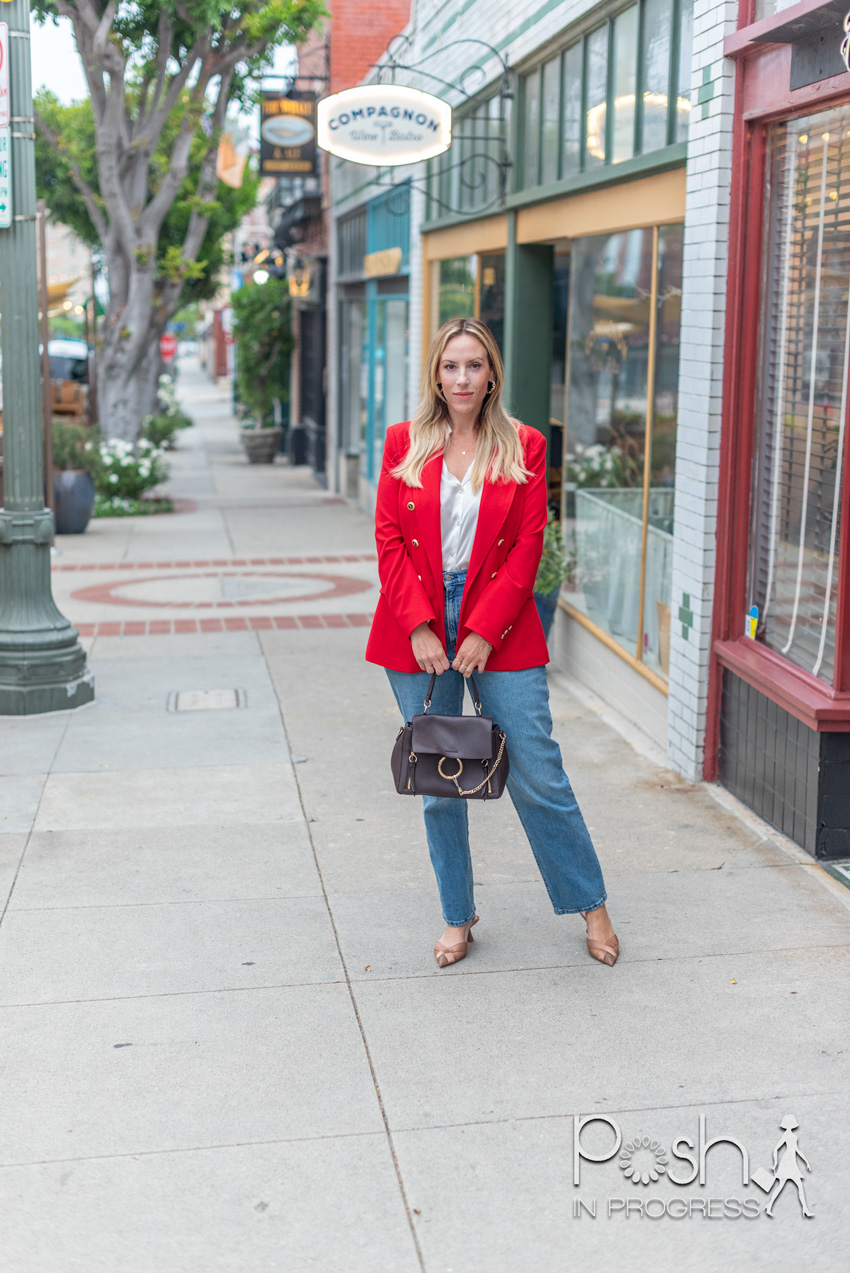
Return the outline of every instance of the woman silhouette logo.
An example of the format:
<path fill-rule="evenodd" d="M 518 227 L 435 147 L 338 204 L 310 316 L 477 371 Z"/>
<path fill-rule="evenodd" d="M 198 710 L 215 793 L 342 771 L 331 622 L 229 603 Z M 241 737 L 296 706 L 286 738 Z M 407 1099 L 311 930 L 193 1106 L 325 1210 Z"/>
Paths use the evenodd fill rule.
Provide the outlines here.
<path fill-rule="evenodd" d="M 807 1171 L 811 1172 L 811 1166 L 799 1147 L 795 1130 L 799 1125 L 798 1120 L 792 1115 L 785 1115 L 779 1124 L 785 1133 L 773 1150 L 773 1175 L 761 1169 L 751 1175 L 751 1180 L 766 1192 L 771 1193 L 764 1213 L 772 1217 L 772 1207 L 785 1185 L 791 1180 L 796 1187 L 803 1215 L 808 1218 L 813 1218 L 814 1213 L 808 1209 L 803 1188 L 801 1171 L 798 1162 L 798 1158 L 804 1163 Z"/>

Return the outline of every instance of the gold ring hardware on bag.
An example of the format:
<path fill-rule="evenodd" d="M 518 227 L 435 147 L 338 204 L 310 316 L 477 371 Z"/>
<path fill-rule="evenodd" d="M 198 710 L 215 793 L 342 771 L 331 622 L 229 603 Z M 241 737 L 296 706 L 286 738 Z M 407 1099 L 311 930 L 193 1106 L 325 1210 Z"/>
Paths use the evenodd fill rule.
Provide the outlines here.
<path fill-rule="evenodd" d="M 451 797 L 487 799 L 499 798 L 506 789 L 510 764 L 504 731 L 489 717 L 484 714 L 474 675 L 468 679 L 475 710 L 475 716 L 429 712 L 437 676 L 436 671 L 431 674 L 422 713 L 415 714 L 405 724 L 393 747 L 391 762 L 396 789 L 401 794 L 440 798 Z M 460 778 L 465 772 L 467 783 L 474 774 L 468 790 L 461 785 Z M 454 770 L 450 773 L 447 767 L 449 760 L 454 760 Z"/>
<path fill-rule="evenodd" d="M 441 777 L 447 780 L 456 782 L 463 770 L 463 760 L 459 757 L 454 757 L 457 761 L 458 767 L 457 772 L 453 775 L 448 775 L 443 772 L 443 764 L 448 758 L 443 755 L 438 763 L 438 771 Z"/>

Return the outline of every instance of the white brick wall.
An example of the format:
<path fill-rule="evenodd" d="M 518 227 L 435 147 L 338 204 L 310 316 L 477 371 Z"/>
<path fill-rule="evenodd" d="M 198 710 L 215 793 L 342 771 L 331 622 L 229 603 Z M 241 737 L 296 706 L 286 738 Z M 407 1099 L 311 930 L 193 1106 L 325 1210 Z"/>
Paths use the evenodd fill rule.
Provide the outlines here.
<path fill-rule="evenodd" d="M 732 0 L 695 0 L 692 84 L 695 105 L 689 125 L 677 450 L 667 748 L 671 765 L 690 778 L 702 777 L 714 580 L 726 287 L 734 77 L 734 65 L 722 57 L 723 38 L 737 26 L 737 4 Z M 679 611 L 687 595 L 693 622 L 684 637 Z M 714 93 L 704 105 L 697 101 L 705 85 L 712 84 Z"/>

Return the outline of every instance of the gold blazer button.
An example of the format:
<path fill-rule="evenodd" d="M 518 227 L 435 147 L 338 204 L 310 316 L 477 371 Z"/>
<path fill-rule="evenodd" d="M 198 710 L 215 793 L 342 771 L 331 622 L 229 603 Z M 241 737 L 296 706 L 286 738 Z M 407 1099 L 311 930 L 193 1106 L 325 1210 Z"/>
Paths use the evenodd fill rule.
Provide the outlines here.
<path fill-rule="evenodd" d="M 496 577 L 497 573 L 495 570 L 491 575 L 491 579 Z"/>
<path fill-rule="evenodd" d="M 413 511 L 415 507 L 414 503 L 412 502 L 408 502 L 407 504 L 407 508 L 409 511 Z"/>
<path fill-rule="evenodd" d="M 412 545 L 414 548 L 419 546 L 419 542 L 416 538 L 412 540 Z"/>
<path fill-rule="evenodd" d="M 501 546 L 504 542 L 504 538 L 500 538 L 498 541 L 498 546 Z"/>

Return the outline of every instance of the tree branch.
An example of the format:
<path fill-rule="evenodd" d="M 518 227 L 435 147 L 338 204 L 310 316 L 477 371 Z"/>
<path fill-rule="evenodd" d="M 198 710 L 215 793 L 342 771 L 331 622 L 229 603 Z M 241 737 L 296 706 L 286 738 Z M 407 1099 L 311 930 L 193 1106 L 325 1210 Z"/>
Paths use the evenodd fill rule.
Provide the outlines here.
<path fill-rule="evenodd" d="M 90 185 L 84 179 L 78 163 L 69 155 L 60 138 L 46 123 L 36 108 L 34 112 L 36 126 L 40 132 L 63 159 L 82 197 L 101 243 L 105 241 L 108 231 L 108 224 L 97 202 L 95 193 Z"/>

